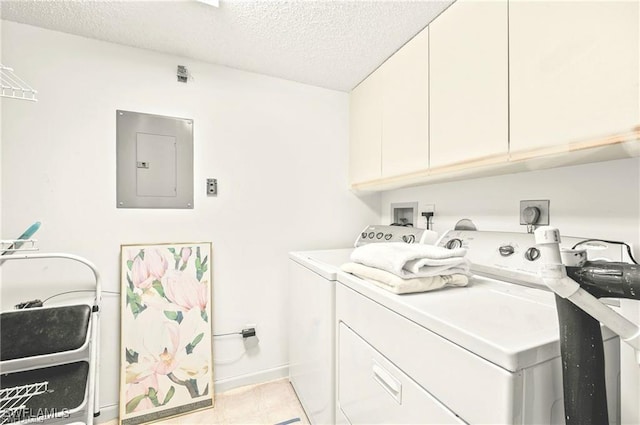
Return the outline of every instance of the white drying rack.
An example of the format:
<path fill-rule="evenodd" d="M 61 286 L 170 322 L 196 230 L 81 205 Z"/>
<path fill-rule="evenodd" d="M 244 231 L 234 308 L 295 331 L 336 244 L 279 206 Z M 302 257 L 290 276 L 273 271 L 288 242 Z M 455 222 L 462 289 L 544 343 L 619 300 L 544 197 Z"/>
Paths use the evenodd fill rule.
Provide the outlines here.
<path fill-rule="evenodd" d="M 37 102 L 37 98 L 36 97 L 37 91 L 30 86 L 14 73 L 13 69 L 0 64 L 0 83 L 1 87 L 0 96 L 10 98 L 32 101 Z"/>
<path fill-rule="evenodd" d="M 100 413 L 98 392 L 99 348 L 99 321 L 101 298 L 101 281 L 99 273 L 95 265 L 84 257 L 63 253 L 32 253 L 38 250 L 35 239 L 20 240 L 1 240 L 0 245 L 2 252 L 0 256 L 0 266 L 4 261 L 15 260 L 62 259 L 75 261 L 85 265 L 91 270 L 95 279 L 95 298 L 91 307 L 86 349 L 0 361 L 0 367 L 3 375 L 63 364 L 75 361 L 88 361 L 87 381 L 84 401 L 79 407 L 68 412 L 73 418 L 73 424 L 93 425 L 93 419 Z M 43 381 L 7 388 L 0 390 L 0 425 L 11 422 L 18 423 L 27 423 L 31 422 L 59 424 L 70 422 L 67 417 L 56 415 L 34 418 L 18 422 L 13 421 L 17 413 L 25 410 L 26 403 L 33 398 L 48 392 L 48 382 Z"/>

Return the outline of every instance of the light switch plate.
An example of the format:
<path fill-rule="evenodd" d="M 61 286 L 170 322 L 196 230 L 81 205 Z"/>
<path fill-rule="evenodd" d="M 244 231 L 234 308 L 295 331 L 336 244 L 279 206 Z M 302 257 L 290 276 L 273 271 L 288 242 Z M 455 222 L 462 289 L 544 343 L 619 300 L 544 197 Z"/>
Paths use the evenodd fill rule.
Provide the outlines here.
<path fill-rule="evenodd" d="M 207 187 L 206 192 L 207 190 L 207 196 L 217 196 L 217 179 L 213 178 L 207 178 L 207 182 L 206 183 Z"/>

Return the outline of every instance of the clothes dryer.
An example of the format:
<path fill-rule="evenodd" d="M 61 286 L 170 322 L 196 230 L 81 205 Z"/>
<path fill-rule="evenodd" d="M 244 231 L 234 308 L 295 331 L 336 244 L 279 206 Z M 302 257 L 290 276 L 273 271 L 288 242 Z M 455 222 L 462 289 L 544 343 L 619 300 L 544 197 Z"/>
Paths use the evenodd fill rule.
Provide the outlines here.
<path fill-rule="evenodd" d="M 350 261 L 350 255 L 354 248 L 295 252 L 289 253 L 290 304 L 289 315 L 289 378 L 310 422 L 314 424 L 335 424 L 335 291 L 336 277 L 341 265 Z M 362 230 L 358 235 L 354 244 L 358 246 L 369 243 L 392 242 L 421 243 L 430 234 L 419 228 L 397 226 L 371 225 Z"/>
<path fill-rule="evenodd" d="M 562 380 L 558 326 L 554 296 L 539 280 L 540 255 L 531 234 L 467 231 L 449 231 L 437 244 L 442 246 L 466 248 L 473 274 L 467 287 L 444 288 L 433 292 L 396 295 L 354 275 L 340 272 L 336 289 L 337 387 L 336 422 L 342 424 L 410 423 L 429 424 L 497 423 L 506 424 L 564 424 Z M 610 423 L 619 423 L 619 339 L 605 327 L 603 335 L 607 365 L 607 388 Z M 609 253 L 601 250 L 597 253 L 615 260 L 620 251 L 614 248 Z M 564 243 L 570 245 L 581 239 L 563 238 Z"/>

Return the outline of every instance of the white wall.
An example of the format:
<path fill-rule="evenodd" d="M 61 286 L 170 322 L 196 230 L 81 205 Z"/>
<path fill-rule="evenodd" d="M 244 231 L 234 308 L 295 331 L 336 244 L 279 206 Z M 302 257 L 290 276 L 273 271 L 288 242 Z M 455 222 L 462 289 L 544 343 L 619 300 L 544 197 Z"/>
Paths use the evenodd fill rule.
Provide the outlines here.
<path fill-rule="evenodd" d="M 484 178 L 416 187 L 386 192 L 382 194 L 382 222 L 388 222 L 390 215 L 390 203 L 416 201 L 422 205 L 435 203 L 434 229 L 441 234 L 454 227 L 457 221 L 463 218 L 470 218 L 480 230 L 508 231 L 525 232 L 527 227 L 519 224 L 519 200 L 550 199 L 550 224 L 560 229 L 561 234 L 582 237 L 602 238 L 627 242 L 633 244 L 635 257 L 640 259 L 640 158 L 627 159 Z"/>
<path fill-rule="evenodd" d="M 2 199 L 2 171 L 1 173 L 2 165 L 2 150 L 0 147 L 0 202 Z M 2 208 L 0 208 L 0 238 L 1 240 L 4 236 L 2 228 Z M 0 140 L 1 142 L 2 126 L 2 103 L 0 100 Z M 2 20 L 0 20 L 0 47 L 2 44 Z M 2 280 L 1 263 L 0 266 L 0 288 L 2 288 Z"/>
<path fill-rule="evenodd" d="M 259 347 L 238 360 L 244 349 L 240 338 L 222 338 L 214 340 L 215 382 L 230 385 L 252 379 L 259 379 L 287 372 L 287 251 L 348 246 L 361 227 L 379 221 L 380 195 L 357 197 L 348 191 L 348 94 L 150 52 L 4 21 L 2 28 L 2 62 L 10 65 L 39 92 L 39 103 L 2 100 L 2 236 L 17 235 L 37 219 L 43 223 L 37 235 L 42 251 L 74 252 L 95 262 L 104 276 L 104 290 L 119 291 L 119 244 L 191 241 L 213 241 L 214 333 L 237 331 L 246 323 L 258 324 Z M 119 109 L 194 119 L 194 210 L 116 209 L 116 142 L 115 113 Z M 20 300 L 45 297 L 80 281 L 77 271 L 49 263 L 35 267 L 3 266 L 3 309 Z M 119 297 L 105 293 L 102 329 L 101 405 L 114 405 L 117 401 L 119 322 Z M 195 79 L 187 84 L 176 83 L 176 65 L 186 65 Z M 219 196 L 205 197 L 206 177 L 218 178 Z M 28 291 L 26 281 L 38 283 Z"/>

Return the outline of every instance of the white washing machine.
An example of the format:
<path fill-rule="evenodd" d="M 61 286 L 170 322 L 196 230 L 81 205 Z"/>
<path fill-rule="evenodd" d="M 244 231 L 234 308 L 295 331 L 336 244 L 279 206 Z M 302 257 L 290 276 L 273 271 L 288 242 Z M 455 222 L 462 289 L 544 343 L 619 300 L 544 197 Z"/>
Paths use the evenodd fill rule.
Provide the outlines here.
<path fill-rule="evenodd" d="M 564 424 L 564 413 L 558 325 L 554 295 L 538 282 L 537 274 L 541 261 L 532 234 L 467 231 L 450 231 L 437 243 L 442 246 L 467 248 L 474 275 L 467 286 L 416 294 L 396 295 L 355 276 L 342 272 L 338 273 L 336 291 L 337 385 L 336 422 L 342 424 L 418 423 L 423 424 Z M 610 423 L 620 423 L 619 392 L 619 340 L 611 331 L 603 327 L 607 365 L 607 387 Z M 597 252 L 598 256 L 618 260 L 621 255 L 619 246 Z M 563 237 L 563 245 L 570 245 L 581 239 Z"/>
<path fill-rule="evenodd" d="M 350 261 L 349 257 L 353 248 L 343 249 L 296 252 L 289 253 L 290 263 L 289 357 L 289 374 L 291 382 L 311 423 L 316 424 L 335 424 L 335 299 L 336 277 L 341 265 Z M 369 226 L 360 233 L 356 241 L 356 245 L 388 241 L 423 242 L 427 233 L 420 229 L 409 227 L 375 225 Z"/>

